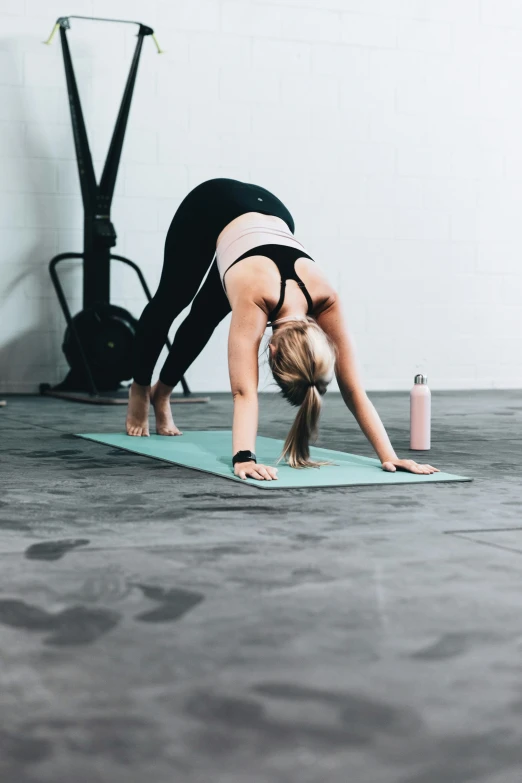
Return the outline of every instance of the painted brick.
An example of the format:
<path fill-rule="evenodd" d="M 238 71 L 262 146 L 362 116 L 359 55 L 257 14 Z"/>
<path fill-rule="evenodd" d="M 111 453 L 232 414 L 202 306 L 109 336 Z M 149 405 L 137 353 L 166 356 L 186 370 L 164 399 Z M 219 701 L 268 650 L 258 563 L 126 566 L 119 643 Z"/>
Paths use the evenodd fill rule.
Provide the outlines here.
<path fill-rule="evenodd" d="M 382 17 L 413 18 L 422 18 L 425 13 L 425 0 L 337 0 L 340 10 L 344 10 L 356 13 Z"/>
<path fill-rule="evenodd" d="M 155 231 L 158 226 L 158 216 L 157 205 L 154 198 L 146 197 L 130 197 L 120 198 L 114 201 L 112 208 L 112 218 L 118 232 L 128 226 L 131 226 L 136 229 Z"/>
<path fill-rule="evenodd" d="M 394 218 L 392 213 L 389 209 L 383 208 L 369 208 L 359 209 L 352 208 L 345 213 L 340 229 L 340 236 L 350 238 L 380 238 L 393 239 L 395 232 Z"/>
<path fill-rule="evenodd" d="M 219 26 L 219 17 L 220 5 L 219 0 L 190 0 L 190 2 L 159 2 L 158 13 L 164 24 L 170 25 L 175 29 L 188 30 L 217 31 Z"/>
<path fill-rule="evenodd" d="M 282 26 L 280 7 L 270 5 L 262 7 L 248 0 L 223 0 L 221 7 L 221 28 L 223 32 L 249 36 L 259 38 L 280 38 Z"/>
<path fill-rule="evenodd" d="M 522 29 L 522 6 L 518 0 L 482 0 L 482 20 L 484 24 Z"/>
<path fill-rule="evenodd" d="M 265 104 L 278 103 L 280 99 L 280 78 L 278 73 L 270 71 L 247 71 L 228 68 L 222 68 L 220 72 L 219 95 L 220 99 L 226 101 L 243 101 L 247 103 L 261 103 Z"/>
<path fill-rule="evenodd" d="M 312 54 L 312 44 L 303 42 L 254 39 L 252 43 L 251 61 L 253 69 L 257 71 L 272 70 L 288 73 L 307 73 L 311 70 Z M 326 49 L 331 49 L 330 45 L 325 45 Z"/>
<path fill-rule="evenodd" d="M 20 16 L 25 13 L 25 0 L 2 0 L 1 13 L 7 15 Z"/>
<path fill-rule="evenodd" d="M 3 271 L 8 264 L 20 270 L 36 264 L 40 264 L 57 252 L 56 231 L 52 230 L 46 230 L 30 231 L 25 228 L 4 227 L 0 231 L 0 245 L 2 249 L 2 278 L 5 282 Z"/>
<path fill-rule="evenodd" d="M 450 178 L 453 172 L 453 152 L 451 148 L 439 147 L 427 147 L 411 146 L 399 146 L 397 149 L 397 170 L 400 175 L 405 176 L 414 176 L 439 177 Z"/>
<path fill-rule="evenodd" d="M 25 225 L 31 228 L 60 228 L 66 225 L 71 228 L 80 228 L 83 224 L 83 212 L 80 197 L 66 196 L 55 194 L 35 194 L 25 197 L 26 205 Z"/>
<path fill-rule="evenodd" d="M 269 105 L 253 104 L 247 108 L 250 109 L 252 134 L 270 139 L 295 138 L 297 134 L 302 138 L 308 138 L 310 134 L 310 127 L 313 111 L 309 105 L 287 105 L 273 104 Z M 329 113 L 321 112 L 320 116 L 327 117 Z"/>
<path fill-rule="evenodd" d="M 61 109 L 62 105 L 66 105 L 66 99 L 65 92 L 54 88 L 50 89 L 28 86 L 0 86 L 0 120 L 30 123 L 55 121 Z"/>
<path fill-rule="evenodd" d="M 293 103 L 300 107 L 306 103 L 311 103 L 316 111 L 322 111 L 324 107 L 338 107 L 340 99 L 340 88 L 338 80 L 329 76 L 306 76 L 291 74 L 282 74 L 281 79 L 281 101 L 286 105 Z"/>
<path fill-rule="evenodd" d="M 394 48 L 397 46 L 397 23 L 395 19 L 376 16 L 377 17 L 346 13 L 341 16 L 341 34 L 342 42 L 352 45 L 373 47 Z"/>
<path fill-rule="evenodd" d="M 125 178 L 125 195 L 139 200 L 157 197 L 160 198 L 169 197 L 176 193 L 186 190 L 186 170 L 183 164 L 177 165 L 142 165 L 128 163 L 126 167 Z"/>
<path fill-rule="evenodd" d="M 479 22 L 481 17 L 481 0 L 423 0 L 424 6 L 422 17 L 428 20 L 461 23 L 467 26 Z"/>
<path fill-rule="evenodd" d="M 207 104 L 195 103 L 188 107 L 190 133 L 195 133 L 212 135 L 224 132 L 249 133 L 252 125 L 251 117 L 252 111 L 255 107 L 240 101 L 217 101 Z"/>
<path fill-rule="evenodd" d="M 10 121 L 12 122 L 0 122 L 0 158 L 10 157 L 17 158 L 24 157 L 27 151 L 25 144 L 25 127 L 23 123 Z"/>
<path fill-rule="evenodd" d="M 211 70 L 190 70 L 190 78 L 187 73 L 180 70 L 175 64 L 165 63 L 157 74 L 157 85 L 158 95 L 162 101 L 175 102 L 179 105 L 189 100 L 205 102 L 217 99 L 218 95 L 219 71 L 215 69 Z"/>
<path fill-rule="evenodd" d="M 250 69 L 252 65 L 252 48 L 254 44 L 267 43 L 258 41 L 254 43 L 251 39 L 236 35 L 228 35 L 223 33 L 217 36 L 213 33 L 193 33 L 188 37 L 189 57 L 189 67 L 194 67 L 200 70 L 212 70 L 224 66 L 233 67 L 239 69 Z"/>
<path fill-rule="evenodd" d="M 46 0 L 45 4 L 41 3 L 40 0 L 25 0 L 26 6 L 26 15 L 31 18 L 38 17 L 42 17 L 48 20 L 55 20 L 59 17 L 64 15 L 64 10 L 60 0 Z M 67 15 L 72 15 L 93 16 L 93 5 L 92 0 L 71 0 L 67 10 Z"/>
<path fill-rule="evenodd" d="M 341 42 L 340 14 L 330 9 L 317 9 L 293 8 L 284 6 L 280 8 L 281 33 L 282 37 L 295 40 L 310 41 Z"/>
<path fill-rule="evenodd" d="M 41 159 L 13 158 L 2 159 L 2 173 L 5 193 L 54 193 L 57 189 L 57 165 L 54 161 Z"/>
<path fill-rule="evenodd" d="M 215 164 L 219 159 L 220 140 L 218 135 L 209 120 L 208 128 L 199 127 L 187 135 L 181 136 L 165 133 L 159 133 L 158 159 L 161 167 L 165 164 L 173 165 L 178 167 L 178 174 L 175 178 L 174 187 L 170 194 L 177 195 L 180 191 L 180 187 L 185 188 L 187 183 L 185 176 L 179 167 L 195 164 Z M 142 176 L 146 176 L 146 172 L 150 167 L 144 166 L 139 170 L 143 172 Z M 165 193 L 157 195 L 169 195 Z"/>
<path fill-rule="evenodd" d="M 398 47 L 402 49 L 442 53 L 451 51 L 452 45 L 452 30 L 449 25 L 442 23 L 429 22 L 414 20 L 402 20 L 398 22 L 397 35 L 397 39 Z"/>
<path fill-rule="evenodd" d="M 23 83 L 23 56 L 18 52 L 10 50 L 6 51 L 0 51 L 0 84 L 7 85 L 18 85 Z"/>
<path fill-rule="evenodd" d="M 476 180 L 472 179 L 458 179 L 424 178 L 421 182 L 422 194 L 419 200 L 425 209 L 435 211 L 444 211 L 464 208 L 464 209 L 477 207 L 478 198 L 478 190 Z"/>
<path fill-rule="evenodd" d="M 450 235 L 450 220 L 447 212 L 430 212 L 426 210 L 400 208 L 395 210 L 395 236 L 399 239 L 413 239 L 426 240 L 424 239 L 440 240 L 449 239 Z"/>

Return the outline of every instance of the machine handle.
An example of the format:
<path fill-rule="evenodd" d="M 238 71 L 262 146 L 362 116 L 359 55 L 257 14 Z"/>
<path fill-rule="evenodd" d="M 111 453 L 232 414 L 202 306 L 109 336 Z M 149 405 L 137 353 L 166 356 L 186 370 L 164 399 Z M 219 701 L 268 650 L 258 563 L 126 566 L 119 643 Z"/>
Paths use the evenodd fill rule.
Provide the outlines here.
<path fill-rule="evenodd" d="M 117 19 L 81 16 L 72 15 L 74 16 L 63 17 L 59 17 L 56 22 L 47 40 L 42 42 L 47 45 L 50 45 L 57 31 L 60 27 L 64 27 L 66 30 L 70 28 L 69 20 L 72 18 L 94 21 L 103 21 L 119 23 L 135 24 L 139 26 L 140 29 L 139 34 L 150 35 L 153 39 L 157 49 L 158 54 L 164 53 L 164 50 L 162 50 L 152 28 L 135 21 Z"/>

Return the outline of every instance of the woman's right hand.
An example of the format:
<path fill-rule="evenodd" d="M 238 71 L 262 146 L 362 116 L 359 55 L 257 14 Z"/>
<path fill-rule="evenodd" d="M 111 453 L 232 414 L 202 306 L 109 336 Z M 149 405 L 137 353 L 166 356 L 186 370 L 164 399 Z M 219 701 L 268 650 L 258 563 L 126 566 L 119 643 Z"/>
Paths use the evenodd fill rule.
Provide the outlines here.
<path fill-rule="evenodd" d="M 277 475 L 278 469 L 260 464 L 254 462 L 251 460 L 243 463 L 236 463 L 234 467 L 234 472 L 236 476 L 242 479 L 250 478 L 258 480 L 277 480 Z"/>

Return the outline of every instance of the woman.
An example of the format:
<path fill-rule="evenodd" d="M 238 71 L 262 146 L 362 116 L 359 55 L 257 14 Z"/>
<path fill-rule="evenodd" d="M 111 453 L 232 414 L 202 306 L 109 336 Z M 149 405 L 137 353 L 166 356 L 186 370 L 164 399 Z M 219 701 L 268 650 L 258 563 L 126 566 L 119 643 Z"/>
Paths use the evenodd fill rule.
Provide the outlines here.
<path fill-rule="evenodd" d="M 285 399 L 300 409 L 284 445 L 283 455 L 292 467 L 318 466 L 309 455 L 309 444 L 316 432 L 324 393 L 335 372 L 345 402 L 378 455 L 384 470 L 394 472 L 398 469 L 416 473 L 438 473 L 436 468 L 397 458 L 379 416 L 364 391 L 358 373 L 352 342 L 345 326 L 339 297 L 314 262 L 294 236 L 294 220 L 285 205 L 273 194 L 259 186 L 228 179 L 215 179 L 202 183 L 189 193 L 177 210 L 167 234 L 163 269 L 158 291 L 141 316 L 136 334 L 134 381 L 131 387 L 126 429 L 131 436 L 148 436 L 149 402 L 154 406 L 157 434 L 171 436 L 182 435 L 172 420 L 170 393 L 205 346 L 218 323 L 232 310 L 228 355 L 230 378 L 234 401 L 233 428 L 233 464 L 236 477 L 272 480 L 277 478 L 277 468 L 258 464 L 254 452 L 258 421 L 258 350 L 268 322 L 274 330 L 269 345 L 269 365 Z M 191 310 L 177 331 L 171 350 L 154 387 L 150 386 L 153 370 L 175 317 L 192 302 Z"/>

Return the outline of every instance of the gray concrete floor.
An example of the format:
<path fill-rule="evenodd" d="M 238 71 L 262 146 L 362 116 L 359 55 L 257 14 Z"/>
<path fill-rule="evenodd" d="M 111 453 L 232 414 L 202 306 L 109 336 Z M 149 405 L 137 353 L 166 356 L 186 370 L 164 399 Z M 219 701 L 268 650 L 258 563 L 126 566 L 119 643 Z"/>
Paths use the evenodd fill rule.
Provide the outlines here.
<path fill-rule="evenodd" d="M 521 475 L 522 393 L 515 391 L 433 393 L 433 449 L 419 458 L 452 473 L 473 476 L 473 483 L 274 491 L 270 493 L 74 438 L 75 431 L 120 431 L 125 409 L 83 406 L 51 399 L 12 397 L 0 411 L 1 463 L 0 526 L 0 780 L 4 783 L 394 783 L 518 783 L 522 778 L 522 488 Z M 375 456 L 337 394 L 328 394 L 319 445 Z M 408 455 L 408 394 L 370 394 L 400 456 Z M 183 429 L 230 428 L 231 401 L 227 395 L 214 395 L 209 405 L 178 406 L 175 417 Z M 260 434 L 282 438 L 292 414 L 280 398 L 263 396 Z"/>

